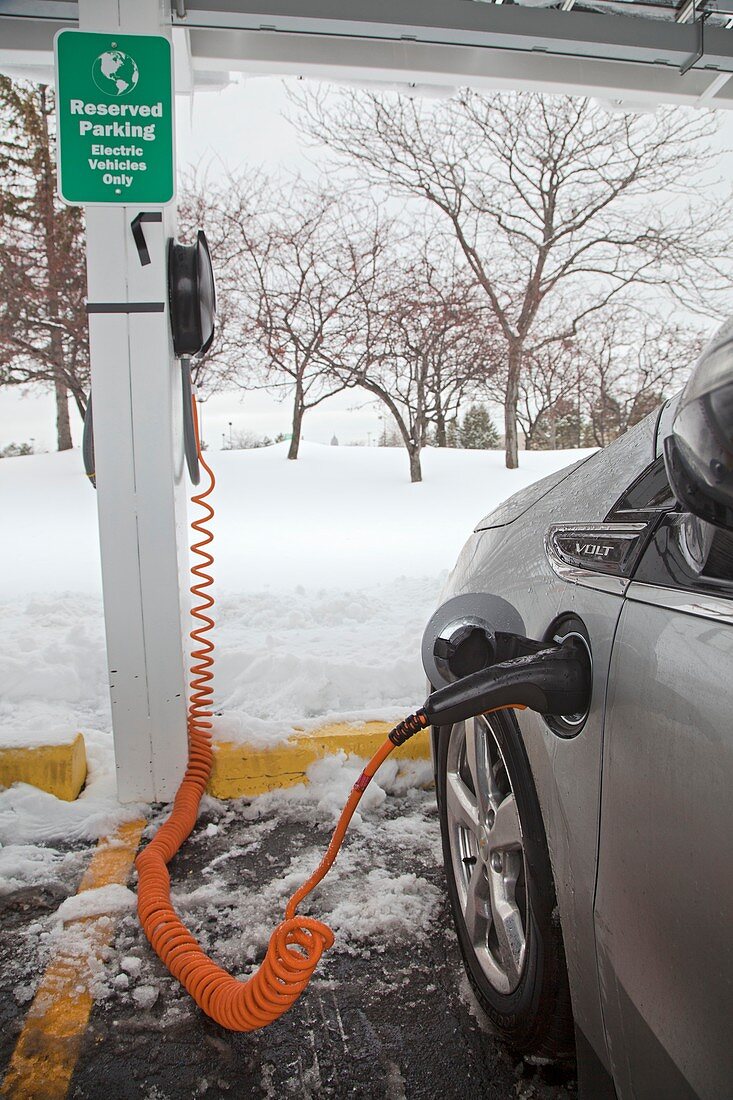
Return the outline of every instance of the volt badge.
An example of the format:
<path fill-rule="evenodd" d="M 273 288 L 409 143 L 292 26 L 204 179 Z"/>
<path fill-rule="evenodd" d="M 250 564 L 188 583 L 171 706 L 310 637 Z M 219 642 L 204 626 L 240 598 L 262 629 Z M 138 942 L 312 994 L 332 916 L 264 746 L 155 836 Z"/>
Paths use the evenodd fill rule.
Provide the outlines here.
<path fill-rule="evenodd" d="M 559 525 L 549 528 L 545 540 L 548 557 L 553 566 L 564 566 L 623 577 L 630 576 L 646 541 L 645 537 L 649 529 L 647 524 L 641 523 L 621 524 L 602 524 L 591 526 L 575 525 L 571 526 Z"/>

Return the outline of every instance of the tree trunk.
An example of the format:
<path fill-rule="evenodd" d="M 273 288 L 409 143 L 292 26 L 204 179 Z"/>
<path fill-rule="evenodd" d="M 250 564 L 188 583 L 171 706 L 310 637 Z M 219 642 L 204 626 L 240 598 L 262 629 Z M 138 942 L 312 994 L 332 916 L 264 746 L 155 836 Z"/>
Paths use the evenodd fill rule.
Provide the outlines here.
<path fill-rule="evenodd" d="M 418 483 L 422 481 L 422 477 L 420 453 L 420 447 L 414 444 L 407 447 L 408 451 L 410 467 L 410 475 L 412 483 Z"/>
<path fill-rule="evenodd" d="M 88 401 L 88 396 L 86 392 L 78 387 L 74 386 L 71 390 L 71 395 L 73 398 L 79 414 L 83 422 L 85 418 Z"/>
<path fill-rule="evenodd" d="M 50 111 L 47 86 L 43 85 L 39 89 L 40 114 L 42 126 L 38 151 L 41 169 L 36 194 L 36 206 L 43 232 L 46 267 L 46 308 L 48 316 L 52 321 L 57 321 L 59 314 L 59 282 L 64 259 L 58 246 L 55 200 L 55 177 L 53 166 L 52 144 L 48 122 Z M 68 404 L 68 390 L 63 378 L 64 347 L 58 328 L 53 327 L 50 336 L 50 358 L 54 371 L 54 392 L 56 408 L 57 451 L 72 449 L 72 440 Z"/>
<path fill-rule="evenodd" d="M 519 382 L 521 363 L 521 349 L 510 349 L 508 359 L 507 382 L 504 404 L 505 450 L 505 464 L 508 469 L 518 469 L 518 450 L 517 413 L 519 393 Z"/>
<path fill-rule="evenodd" d="M 447 432 L 445 414 L 442 405 L 441 397 L 440 393 L 436 393 L 435 430 L 435 446 L 445 448 L 447 447 Z"/>
<path fill-rule="evenodd" d="M 57 378 L 54 384 L 56 411 L 57 451 L 63 451 L 73 448 L 68 403 L 68 392 L 66 386 Z"/>
<path fill-rule="evenodd" d="M 290 460 L 297 460 L 301 438 L 302 424 L 305 411 L 300 394 L 297 390 L 293 409 L 292 432 L 291 439 L 287 457 Z"/>

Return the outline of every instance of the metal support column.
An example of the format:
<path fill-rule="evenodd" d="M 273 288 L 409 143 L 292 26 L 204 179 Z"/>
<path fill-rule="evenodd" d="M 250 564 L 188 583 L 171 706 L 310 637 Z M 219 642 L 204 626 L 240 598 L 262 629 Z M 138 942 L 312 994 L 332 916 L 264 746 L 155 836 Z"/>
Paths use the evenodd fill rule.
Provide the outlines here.
<path fill-rule="evenodd" d="M 97 492 L 107 649 L 119 799 L 170 800 L 182 775 L 186 756 L 186 697 L 181 625 L 188 606 L 181 594 L 187 571 L 186 506 L 183 462 L 180 371 L 172 355 L 167 298 L 166 243 L 175 230 L 175 205 L 160 209 L 160 220 L 145 220 L 143 226 L 150 262 L 143 265 L 130 228 L 139 210 L 129 207 L 86 207 L 88 290 Z M 79 0 L 80 30 L 91 31 L 170 35 L 170 5 L 153 0 Z"/>

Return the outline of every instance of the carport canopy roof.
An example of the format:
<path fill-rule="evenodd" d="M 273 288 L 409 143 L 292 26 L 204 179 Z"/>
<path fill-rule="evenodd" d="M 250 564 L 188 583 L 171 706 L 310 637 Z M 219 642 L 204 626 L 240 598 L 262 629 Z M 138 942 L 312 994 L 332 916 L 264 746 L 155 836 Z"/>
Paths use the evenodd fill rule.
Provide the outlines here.
<path fill-rule="evenodd" d="M 733 0 L 518 0 L 254 0 L 172 0 L 177 90 L 186 92 L 198 85 L 226 83 L 229 72 L 294 75 L 437 91 L 464 84 L 477 88 L 526 89 L 596 96 L 621 108 L 649 108 L 661 103 L 724 107 L 733 107 Z M 0 71 L 48 79 L 52 66 L 52 41 L 56 30 L 78 24 L 78 4 L 72 0 L 0 0 Z"/>

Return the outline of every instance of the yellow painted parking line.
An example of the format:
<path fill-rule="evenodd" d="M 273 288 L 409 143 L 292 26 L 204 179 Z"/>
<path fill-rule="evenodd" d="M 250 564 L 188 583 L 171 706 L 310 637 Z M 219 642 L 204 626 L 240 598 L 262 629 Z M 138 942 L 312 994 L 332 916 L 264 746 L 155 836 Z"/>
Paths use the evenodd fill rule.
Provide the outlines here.
<path fill-rule="evenodd" d="M 85 952 L 74 954 L 75 938 L 67 951 L 61 949 L 48 965 L 32 1003 L 0 1090 L 0 1094 L 13 1100 L 65 1100 L 94 1003 L 89 989 L 92 955 L 110 944 L 116 923 L 108 916 L 81 918 L 68 926 L 84 927 Z M 267 749 L 246 744 L 216 743 L 209 793 L 221 798 L 249 796 L 307 781 L 306 768 L 316 760 L 341 751 L 371 758 L 391 728 L 390 724 L 376 721 L 359 724 L 338 723 L 308 732 L 298 731 L 286 742 Z M 145 824 L 143 819 L 121 825 L 114 835 L 100 840 L 79 886 L 78 893 L 111 884 L 126 885 Z M 402 759 L 421 759 L 430 757 L 428 731 L 422 731 L 399 750 Z"/>
<path fill-rule="evenodd" d="M 0 1090 L 1 1094 L 14 1100 L 62 1100 L 66 1097 L 94 1000 L 88 989 L 91 970 L 89 954 L 81 955 L 62 948 L 47 967 L 28 1013 Z M 78 893 L 110 884 L 126 885 L 146 821 L 136 820 L 120 826 L 114 834 L 100 840 L 80 884 Z M 89 953 L 99 951 L 110 943 L 114 933 L 114 920 L 104 916 L 81 918 L 72 924 L 83 926 Z"/>

